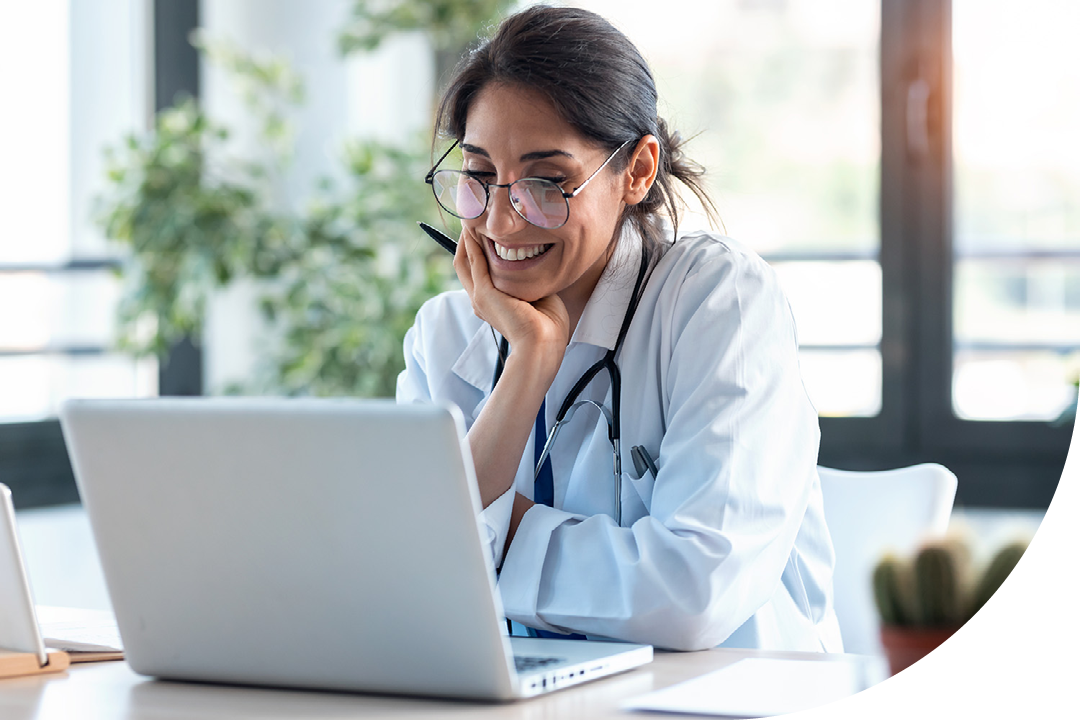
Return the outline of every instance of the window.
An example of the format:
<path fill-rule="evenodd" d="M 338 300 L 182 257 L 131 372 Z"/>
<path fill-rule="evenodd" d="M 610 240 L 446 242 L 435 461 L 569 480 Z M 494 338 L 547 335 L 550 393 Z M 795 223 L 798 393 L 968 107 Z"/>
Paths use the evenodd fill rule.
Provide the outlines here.
<path fill-rule="evenodd" d="M 1054 420 L 1077 397 L 1072 382 L 1080 373 L 1080 139 L 1080 47 L 1075 43 L 1073 29 L 1080 26 L 1080 5 L 1063 0 L 1035 0 L 1028 2 L 955 0 L 953 6 L 955 227 L 953 285 L 954 344 L 953 407 L 958 417 L 975 420 Z"/>
<path fill-rule="evenodd" d="M 8 231 L 0 239 L 0 306 L 10 309 L 0 317 L 0 421 L 30 421 L 55 416 L 59 401 L 70 395 L 142 396 L 154 392 L 156 367 L 110 352 L 114 310 L 120 287 L 109 270 L 114 263 L 111 251 L 90 222 L 90 202 L 102 174 L 101 147 L 145 120 L 144 91 L 139 76 L 145 64 L 137 41 L 135 4 L 113 2 L 92 10 L 79 4 L 51 0 L 4 11 L 19 16 L 3 23 L 7 37 L 0 44 L 0 82 L 11 105 L 24 111 L 5 114 L 5 131 L 0 136 L 0 154 L 7 159 L 3 191 Z"/>
<path fill-rule="evenodd" d="M 1048 504 L 1063 466 L 1070 430 L 1048 426 L 1077 395 L 1071 384 L 1080 364 L 1080 151 L 1071 129 L 1080 121 L 1077 94 L 1079 60 L 1068 35 L 1077 11 L 1068 2 L 1000 0 L 991 3 L 938 0 L 725 0 L 709 3 L 672 0 L 660 11 L 646 0 L 590 0 L 574 3 L 606 15 L 635 41 L 656 73 L 663 116 L 693 140 L 688 152 L 707 167 L 727 233 L 758 251 L 777 269 L 796 314 L 803 378 L 822 419 L 821 464 L 858 469 L 886 468 L 926 461 L 939 461 L 958 473 L 960 504 L 1038 506 Z"/>
<path fill-rule="evenodd" d="M 880 165 L 878 44 L 880 16 L 877 4 L 863 0 L 829 0 L 825 2 L 674 2 L 658 13 L 654 2 L 576 2 L 607 17 L 631 37 L 648 60 L 656 76 L 661 103 L 660 114 L 689 141 L 688 153 L 709 170 L 710 188 L 728 235 L 761 253 L 778 270 L 797 319 L 804 382 L 815 405 L 823 416 L 876 417 L 882 408 L 880 237 L 877 210 Z"/>
<path fill-rule="evenodd" d="M 105 145 L 118 143 L 124 134 L 146 127 L 154 104 L 151 77 L 150 4 L 144 0 L 106 0 L 91 4 L 59 0 L 15 4 L 0 11 L 0 87 L 10 109 L 0 120 L 0 152 L 6 167 L 0 188 L 7 230 L 0 236 L 0 377 L 0 480 L 11 486 L 18 506 L 69 501 L 77 498 L 56 414 L 60 401 L 71 396 L 144 396 L 156 394 L 160 380 L 156 361 L 136 360 L 113 351 L 114 315 L 120 287 L 112 271 L 119 258 L 92 223 L 92 201 L 102 187 Z"/>
<path fill-rule="evenodd" d="M 958 473 L 960 504 L 1045 507 L 1054 493 L 1067 451 L 1072 425 L 1050 423 L 1075 396 L 1080 359 L 1080 150 L 1074 129 L 1080 125 L 1080 57 L 1070 36 L 1080 12 L 1070 0 L 779 0 L 670 0 L 661 7 L 645 0 L 584 0 L 576 3 L 607 16 L 637 43 L 656 72 L 664 117 L 692 140 L 689 153 L 710 168 L 713 192 L 729 234 L 761 253 L 776 268 L 791 300 L 799 332 L 803 379 L 822 417 L 821 464 L 870 470 L 936 460 Z M 120 136 L 115 126 L 90 144 L 81 112 L 66 149 L 66 130 L 48 129 L 55 112 L 40 112 L 0 138 L 59 131 L 56 142 L 15 142 L 14 149 L 34 148 L 25 174 L 3 181 L 6 202 L 31 188 L 23 225 L 0 242 L 0 302 L 26 309 L 0 318 L 0 404 L 27 393 L 32 361 L 39 377 L 70 378 L 8 412 L 8 419 L 47 416 L 63 393 L 94 372 L 96 384 L 117 366 L 106 348 L 111 287 L 107 247 L 75 230 L 83 220 L 59 217 L 90 192 L 77 178 L 99 146 Z M 185 36 L 197 23 L 197 0 L 154 0 L 152 23 L 139 0 L 111 0 L 100 5 L 124 20 L 110 25 L 81 4 L 53 1 L 5 11 L 0 52 L 15 52 L 0 69 L 5 91 L 85 86 L 67 75 L 88 71 L 87 63 L 55 59 L 80 50 L 78 27 L 99 28 L 87 38 L 131 58 L 118 107 L 128 122 L 144 122 L 137 88 L 152 84 L 134 76 L 142 26 L 153 27 L 154 106 L 169 105 L 177 88 L 198 94 L 198 64 Z M 5 479 L 71 478 L 56 422 L 0 424 L 0 471 Z M 182 347 L 159 376 L 163 393 L 177 380 L 199 388 L 199 351 Z M 154 392 L 153 368 L 130 367 L 124 383 L 130 395 Z M 25 48 L 21 37 L 37 26 L 54 33 Z M 9 69 L 27 67 L 33 51 L 36 82 Z M 70 151 L 71 182 L 55 182 Z M 83 103 L 86 97 L 54 93 L 53 102 Z M 72 28 L 67 45 L 56 25 Z"/>
<path fill-rule="evenodd" d="M 1000 0 L 975 6 L 966 1 L 922 0 L 883 3 L 883 27 L 896 29 L 882 34 L 883 117 L 883 251 L 895 254 L 882 268 L 895 263 L 897 296 L 893 299 L 886 280 L 886 324 L 891 302 L 903 324 L 898 338 L 900 457 L 938 460 L 955 470 L 961 482 L 958 503 L 1044 507 L 1053 495 L 1067 455 L 1073 422 L 1056 425 L 1046 422 L 1069 390 L 1063 365 L 1078 347 L 1066 337 L 1012 332 L 1019 326 L 1003 313 L 998 281 L 984 282 L 975 276 L 997 262 L 998 272 L 1014 259 L 1027 271 L 1037 265 L 1049 237 L 1033 224 L 1022 234 L 999 219 L 1021 209 L 1031 221 L 1038 205 L 1053 204 L 1059 220 L 1074 214 L 1053 187 L 1028 184 L 1026 197 L 997 188 L 988 196 L 983 180 L 996 176 L 990 187 L 1022 168 L 1036 169 L 1047 160 L 1030 151 L 1069 118 L 1068 101 L 1042 113 L 1032 112 L 1021 126 L 1010 126 L 1002 99 L 1024 103 L 1024 92 L 1000 73 L 1001 65 L 977 54 L 980 46 L 1011 57 L 1015 71 L 1029 78 L 1067 74 L 1072 66 L 1063 52 L 1047 57 L 1043 47 L 1054 44 L 1055 26 L 1069 26 L 1067 5 Z M 1040 384 L 1056 388 L 1057 401 L 1035 400 L 1045 392 L 1018 373 L 1033 356 L 1058 359 L 1058 379 Z M 971 367 L 976 367 L 982 393 L 1024 396 L 1007 412 L 970 405 Z M 998 336 L 990 338 L 971 333 L 973 313 L 997 317 Z M 978 167 L 988 156 L 971 153 L 989 134 L 1000 149 L 990 167 Z M 1064 302 L 1028 316 L 1068 323 Z M 1010 243 L 993 248 L 984 239 L 1012 237 L 1012 248 L 994 260 Z M 997 92 L 979 98 L 974 88 L 995 85 Z M 1004 25 L 1010 28 L 1005 36 L 989 37 Z M 1005 305 L 1021 306 L 1027 303 L 1018 297 Z"/>

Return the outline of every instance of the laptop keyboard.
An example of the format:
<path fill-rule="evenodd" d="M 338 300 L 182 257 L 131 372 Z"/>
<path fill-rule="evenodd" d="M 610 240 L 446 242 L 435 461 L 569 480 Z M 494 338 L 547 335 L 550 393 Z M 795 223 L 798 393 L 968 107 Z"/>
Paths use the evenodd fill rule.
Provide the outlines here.
<path fill-rule="evenodd" d="M 515 664 L 517 672 L 524 672 L 538 669 L 550 665 L 563 662 L 566 659 L 559 657 L 531 656 L 514 656 Z"/>

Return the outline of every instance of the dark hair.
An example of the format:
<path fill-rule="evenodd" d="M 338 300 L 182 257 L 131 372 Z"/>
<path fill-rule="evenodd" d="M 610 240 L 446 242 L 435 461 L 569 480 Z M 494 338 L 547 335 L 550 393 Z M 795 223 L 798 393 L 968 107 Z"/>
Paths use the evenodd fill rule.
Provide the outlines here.
<path fill-rule="evenodd" d="M 673 179 L 679 180 L 697 196 L 710 219 L 715 219 L 715 208 L 702 183 L 704 168 L 683 155 L 683 139 L 658 117 L 656 85 L 647 63 L 629 39 L 602 17 L 582 9 L 536 5 L 504 19 L 490 39 L 465 56 L 456 68 L 436 114 L 436 132 L 461 140 L 464 136 L 467 113 L 472 102 L 488 83 L 497 82 L 530 88 L 543 94 L 566 121 L 588 139 L 611 151 L 630 140 L 629 149 L 646 134 L 656 136 L 660 146 L 660 165 L 654 185 L 641 203 L 627 208 L 622 219 L 632 221 L 650 247 L 662 251 L 659 215 L 662 208 L 677 228 L 678 220 L 678 196 L 674 194 Z M 615 172 L 626 168 L 630 151 L 624 151 L 610 165 Z"/>

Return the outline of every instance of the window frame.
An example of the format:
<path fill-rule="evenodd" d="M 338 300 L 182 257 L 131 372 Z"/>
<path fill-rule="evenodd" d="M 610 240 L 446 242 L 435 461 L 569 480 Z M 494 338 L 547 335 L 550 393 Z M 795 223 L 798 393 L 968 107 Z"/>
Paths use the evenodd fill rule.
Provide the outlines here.
<path fill-rule="evenodd" d="M 32 422 L 0 423 L 0 480 L 11 489 L 14 505 L 19 509 L 79 502 L 79 496 L 59 421 L 55 418 Z M 197 98 L 199 94 L 199 57 L 187 37 L 199 24 L 199 0 L 155 0 L 152 4 L 152 46 L 155 111 L 171 106 L 178 93 Z M 173 347 L 159 369 L 159 395 L 200 395 L 202 391 L 202 353 L 196 341 L 185 339 Z M 0 265 L 0 273 L 30 270 L 67 274 L 116 266 L 115 260 L 80 260 L 52 265 Z M 57 346 L 33 354 L 56 354 L 72 356 L 104 353 L 107 347 Z"/>
<path fill-rule="evenodd" d="M 923 462 L 940 462 L 958 475 L 957 506 L 1046 508 L 1056 489 L 1068 451 L 1073 425 L 1054 427 L 1050 423 L 963 420 L 952 410 L 953 343 L 952 312 L 953 248 L 951 0 L 882 0 L 881 63 L 882 141 L 881 176 L 881 260 L 883 280 L 883 393 L 881 414 L 875 418 L 822 418 L 821 464 L 848 469 L 881 469 Z M 909 87 L 920 79 L 927 84 L 925 137 L 913 121 L 920 115 L 909 107 Z"/>

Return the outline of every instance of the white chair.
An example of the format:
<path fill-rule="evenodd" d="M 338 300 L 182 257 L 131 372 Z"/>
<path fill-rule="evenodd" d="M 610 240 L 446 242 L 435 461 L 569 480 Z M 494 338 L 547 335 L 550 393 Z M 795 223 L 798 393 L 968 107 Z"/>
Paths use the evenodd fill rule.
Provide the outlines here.
<path fill-rule="evenodd" d="M 947 529 L 957 486 L 956 476 L 942 465 L 928 463 L 894 470 L 867 472 L 846 471 L 819 467 L 826 520 L 835 549 L 834 598 L 845 652 L 873 654 L 881 653 L 878 616 L 873 601 L 872 571 L 883 553 L 890 550 L 902 555 L 912 552 L 924 537 L 943 534 Z"/>

